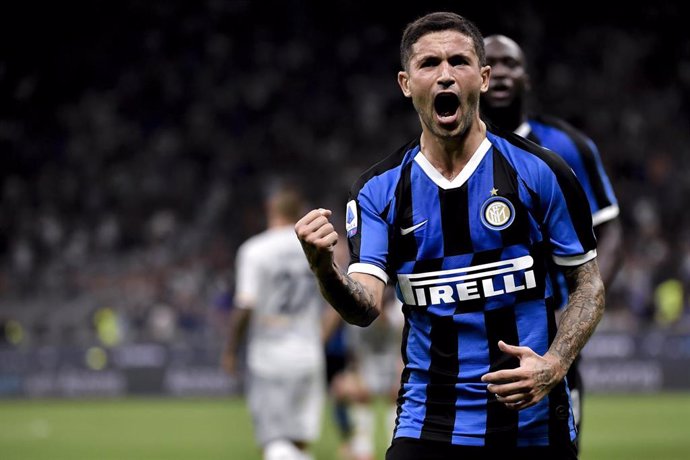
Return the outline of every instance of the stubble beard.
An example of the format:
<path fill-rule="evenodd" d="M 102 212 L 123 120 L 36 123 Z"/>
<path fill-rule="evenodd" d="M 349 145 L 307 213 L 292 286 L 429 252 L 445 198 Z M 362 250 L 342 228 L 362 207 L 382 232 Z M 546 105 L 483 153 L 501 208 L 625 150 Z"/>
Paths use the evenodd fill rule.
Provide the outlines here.
<path fill-rule="evenodd" d="M 472 125 L 478 105 L 479 98 L 478 97 L 473 100 L 469 100 L 465 106 L 461 105 L 458 109 L 460 112 L 456 126 L 451 130 L 445 129 L 437 123 L 435 110 L 431 109 L 431 115 L 425 116 L 420 116 L 422 122 L 426 127 L 434 136 L 444 140 L 451 140 L 461 138 L 465 136 Z"/>

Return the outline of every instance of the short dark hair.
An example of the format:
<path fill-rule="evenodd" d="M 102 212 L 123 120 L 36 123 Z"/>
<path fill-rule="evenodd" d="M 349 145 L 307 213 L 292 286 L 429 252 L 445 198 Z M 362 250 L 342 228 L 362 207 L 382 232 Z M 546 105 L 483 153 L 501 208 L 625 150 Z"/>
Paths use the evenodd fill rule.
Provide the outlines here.
<path fill-rule="evenodd" d="M 404 30 L 400 46 L 400 58 L 403 69 L 407 69 L 412 52 L 412 46 L 423 36 L 429 33 L 450 30 L 454 30 L 463 34 L 471 38 L 473 42 L 475 51 L 479 61 L 480 66 L 486 65 L 486 58 L 483 37 L 478 27 L 471 21 L 455 13 L 449 12 L 434 12 L 421 17 L 408 24 Z"/>

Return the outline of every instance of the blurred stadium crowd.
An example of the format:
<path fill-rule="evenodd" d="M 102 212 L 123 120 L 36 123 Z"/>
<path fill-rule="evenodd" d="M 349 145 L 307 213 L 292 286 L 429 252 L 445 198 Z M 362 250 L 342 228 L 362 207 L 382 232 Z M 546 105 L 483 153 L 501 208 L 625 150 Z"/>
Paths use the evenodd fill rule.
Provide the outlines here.
<path fill-rule="evenodd" d="M 52 6 L 34 17 L 30 5 L 4 16 L 0 57 L 0 340 L 14 345 L 29 344 L 192 340 L 218 343 L 231 302 L 234 252 L 242 240 L 263 228 L 262 193 L 274 180 L 289 177 L 303 184 L 315 205 L 341 210 L 355 176 L 374 160 L 388 154 L 418 133 L 414 112 L 397 87 L 397 46 L 404 23 L 432 8 L 374 13 L 354 4 L 287 1 L 274 4 L 244 1 L 142 2 L 126 1 Z M 457 3 L 454 9 L 476 21 L 485 34 L 501 32 L 520 40 L 529 57 L 537 105 L 569 120 L 589 134 L 598 144 L 620 202 L 626 249 L 624 266 L 608 292 L 607 314 L 600 328 L 632 331 L 660 327 L 690 333 L 690 214 L 684 213 L 690 203 L 690 39 L 678 5 L 663 2 L 617 13 L 582 11 L 563 16 L 552 7 L 539 8 L 518 0 L 500 12 Z"/>

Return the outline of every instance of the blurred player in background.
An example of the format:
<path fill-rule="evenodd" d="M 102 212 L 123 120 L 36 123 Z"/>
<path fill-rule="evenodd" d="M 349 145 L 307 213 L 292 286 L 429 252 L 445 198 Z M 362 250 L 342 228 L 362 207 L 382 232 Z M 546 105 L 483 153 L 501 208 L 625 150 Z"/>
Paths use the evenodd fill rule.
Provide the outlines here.
<path fill-rule="evenodd" d="M 335 399 L 347 403 L 348 420 L 350 421 L 350 434 L 341 453 L 343 460 L 374 460 L 377 438 L 391 440 L 395 423 L 397 394 L 400 386 L 400 377 L 403 365 L 400 355 L 400 344 L 404 322 L 402 311 L 402 304 L 395 295 L 394 289 L 387 288 L 382 315 L 368 329 L 347 324 L 345 327 L 349 357 L 347 367 L 334 377 L 331 391 Z M 383 422 L 376 418 L 376 403 L 380 399 L 386 408 Z"/>
<path fill-rule="evenodd" d="M 294 232 L 294 224 L 303 211 L 303 200 L 297 191 L 286 186 L 273 192 L 266 201 L 267 230 L 249 239 L 239 247 L 237 254 L 235 308 L 231 315 L 228 341 L 222 359 L 223 366 L 228 373 L 236 374 L 238 367 L 237 360 L 241 342 L 247 331 L 247 395 L 256 438 L 262 449 L 264 460 L 310 460 L 309 446 L 320 434 L 321 418 L 325 395 L 324 354 L 322 339 L 322 316 L 325 305 Z"/>
<path fill-rule="evenodd" d="M 512 39 L 502 35 L 492 35 L 484 38 L 487 63 L 492 68 L 489 89 L 482 95 L 481 106 L 483 116 L 500 128 L 511 131 L 559 154 L 575 172 L 586 194 L 591 209 L 594 228 L 598 241 L 597 246 L 599 269 L 605 285 L 610 285 L 620 265 L 622 253 L 621 248 L 621 226 L 618 218 L 619 210 L 617 201 L 609 179 L 604 169 L 597 147 L 590 138 L 563 120 L 552 116 L 539 115 L 529 112 L 528 97 L 531 86 L 524 53 L 520 46 Z M 578 368 L 579 355 L 567 374 L 576 423 L 579 431 L 582 411 L 583 384 Z M 567 304 L 568 289 L 563 271 L 553 264 L 551 275 L 555 286 L 555 301 L 559 309 Z"/>

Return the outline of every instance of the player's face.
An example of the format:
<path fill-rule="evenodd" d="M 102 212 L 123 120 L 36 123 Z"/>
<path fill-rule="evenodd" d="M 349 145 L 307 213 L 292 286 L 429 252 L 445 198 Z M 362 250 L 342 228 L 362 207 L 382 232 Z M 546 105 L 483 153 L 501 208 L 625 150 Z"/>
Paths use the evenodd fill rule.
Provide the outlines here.
<path fill-rule="evenodd" d="M 488 90 L 482 99 L 483 103 L 495 108 L 511 106 L 523 98 L 529 83 L 524 64 L 524 56 L 518 45 L 511 40 L 504 37 L 490 37 L 485 42 L 485 47 L 487 63 L 491 68 L 491 76 Z"/>
<path fill-rule="evenodd" d="M 478 108 L 480 93 L 487 90 L 490 70 L 488 66 L 481 67 L 471 39 L 456 31 L 440 31 L 423 35 L 413 46 L 408 69 L 399 73 L 398 80 L 404 95 L 410 97 L 423 125 L 424 129 L 441 138 L 452 138 L 464 134 L 478 118 Z"/>

